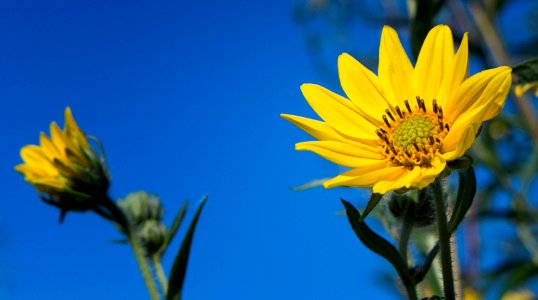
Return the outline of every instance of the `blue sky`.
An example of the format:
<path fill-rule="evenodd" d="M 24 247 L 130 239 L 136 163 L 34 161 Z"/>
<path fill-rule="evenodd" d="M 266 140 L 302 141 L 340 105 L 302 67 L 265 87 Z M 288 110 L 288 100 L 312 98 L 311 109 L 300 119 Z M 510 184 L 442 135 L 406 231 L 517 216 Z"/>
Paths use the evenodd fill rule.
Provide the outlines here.
<path fill-rule="evenodd" d="M 338 198 L 347 195 L 355 201 L 361 192 L 316 189 L 299 193 L 288 189 L 312 179 L 338 174 L 339 168 L 310 153 L 295 153 L 292 145 L 308 136 L 278 117 L 282 112 L 313 116 L 298 88 L 302 82 L 324 82 L 307 55 L 302 32 L 293 22 L 291 2 L 214 1 L 208 2 L 143 2 L 11 1 L 0 4 L 0 93 L 4 103 L 0 120 L 4 135 L 1 155 L 3 208 L 0 214 L 0 281 L 3 295 L 10 299 L 146 299 L 147 295 L 130 248 L 108 243 L 119 236 L 110 224 L 91 214 L 69 214 L 64 224 L 58 224 L 58 211 L 39 201 L 35 192 L 12 168 L 20 162 L 18 148 L 29 143 L 37 143 L 39 131 L 47 131 L 50 121 L 63 122 L 63 109 L 69 105 L 81 127 L 89 134 L 97 136 L 104 145 L 113 179 L 111 195 L 117 198 L 133 191 L 144 190 L 159 194 L 164 202 L 168 225 L 185 198 L 191 199 L 192 205 L 205 194 L 209 194 L 209 201 L 201 218 L 195 239 L 184 292 L 185 299 L 353 299 L 385 292 L 377 282 L 377 269 L 391 270 L 380 258 L 367 252 L 354 237 L 345 218 L 336 214 L 342 208 Z M 177 240 L 164 261 L 167 271 L 179 244 Z"/>
<path fill-rule="evenodd" d="M 380 271 L 393 274 L 390 265 L 358 243 L 341 211 L 340 196 L 359 204 L 365 191 L 344 189 L 325 190 L 320 188 L 295 193 L 289 189 L 313 179 L 337 175 L 342 169 L 310 153 L 293 151 L 294 143 L 309 139 L 307 135 L 280 118 L 280 112 L 315 117 L 300 93 L 299 86 L 306 82 L 318 83 L 336 90 L 336 77 L 330 83 L 312 63 L 305 45 L 303 31 L 292 20 L 293 1 L 189 1 L 124 1 L 53 1 L 4 1 L 0 5 L 0 96 L 3 102 L 0 120 L 4 135 L 0 155 L 3 207 L 0 213 L 0 299 L 147 299 L 147 293 L 129 247 L 108 243 L 120 236 L 110 224 L 91 214 L 69 214 L 64 224 L 58 224 L 58 211 L 38 200 L 36 193 L 12 168 L 20 162 L 19 150 L 24 144 L 37 143 L 40 131 L 47 131 L 51 121 L 63 122 L 63 109 L 70 105 L 79 124 L 87 133 L 98 137 L 104 145 L 112 176 L 111 196 L 118 199 L 130 192 L 142 190 L 159 194 L 165 206 L 165 221 L 168 225 L 186 197 L 191 200 L 191 209 L 203 195 L 208 194 L 209 200 L 198 225 L 184 290 L 184 299 L 337 299 L 390 298 L 395 295 L 380 283 Z M 362 33 L 369 49 L 377 49 L 381 26 Z M 180 244 L 176 240 L 164 261 L 167 271 Z"/>

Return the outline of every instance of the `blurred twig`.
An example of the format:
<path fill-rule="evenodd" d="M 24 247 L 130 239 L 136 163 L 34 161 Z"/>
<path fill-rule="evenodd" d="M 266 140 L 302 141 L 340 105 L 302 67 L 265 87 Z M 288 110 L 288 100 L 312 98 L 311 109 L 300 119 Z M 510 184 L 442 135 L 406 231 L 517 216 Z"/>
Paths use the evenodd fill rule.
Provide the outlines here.
<path fill-rule="evenodd" d="M 507 52 L 495 26 L 483 5 L 480 1 L 470 1 L 469 5 L 469 9 L 477 27 L 481 34 L 489 50 L 494 61 L 500 65 L 512 65 Z M 527 97 L 523 96 L 524 97 L 511 97 L 514 99 L 519 112 L 526 123 L 528 127 L 535 146 L 538 146 L 538 122 L 534 108 L 531 106 Z"/>

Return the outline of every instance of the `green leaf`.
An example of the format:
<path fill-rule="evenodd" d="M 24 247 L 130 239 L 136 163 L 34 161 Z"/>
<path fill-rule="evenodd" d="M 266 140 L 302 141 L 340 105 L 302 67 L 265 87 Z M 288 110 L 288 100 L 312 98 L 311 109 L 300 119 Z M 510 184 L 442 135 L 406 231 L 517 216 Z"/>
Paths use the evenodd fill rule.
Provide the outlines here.
<path fill-rule="evenodd" d="M 454 233 L 461 222 L 464 218 L 466 213 L 472 204 L 476 191 L 476 179 L 474 169 L 471 167 L 463 170 L 458 171 L 459 179 L 458 192 L 454 208 L 452 215 L 448 224 L 448 229 L 450 233 Z"/>
<path fill-rule="evenodd" d="M 207 200 L 207 195 L 201 201 L 188 229 L 181 246 L 179 251 L 175 259 L 171 269 L 168 287 L 168 291 L 166 296 L 166 300 L 177 300 L 181 299 L 181 293 L 186 271 L 191 246 L 196 225 L 202 210 Z"/>
<path fill-rule="evenodd" d="M 361 217 L 359 211 L 351 204 L 343 199 L 340 199 L 345 207 L 348 219 L 354 231 L 363 244 L 372 251 L 378 254 L 390 262 L 398 273 L 405 286 L 411 286 L 412 282 L 407 269 L 400 255 L 397 250 L 393 245 L 370 229 L 365 222 L 361 221 Z"/>
<path fill-rule="evenodd" d="M 163 244 L 157 253 L 159 257 L 162 257 L 167 248 L 175 236 L 185 215 L 188 204 L 188 199 L 183 202 L 183 203 L 170 228 L 168 231 L 167 235 Z"/>
<path fill-rule="evenodd" d="M 431 267 L 432 263 L 436 256 L 439 251 L 439 243 L 436 243 L 436 244 L 428 254 L 425 259 L 422 265 L 416 267 L 412 270 L 412 274 L 413 282 L 416 283 L 420 283 L 425 277 Z"/>
<path fill-rule="evenodd" d="M 516 75 L 516 83 L 521 84 L 533 82 L 538 81 L 538 58 L 535 58 L 513 67 L 512 74 Z"/>
<path fill-rule="evenodd" d="M 367 215 L 372 211 L 374 207 L 378 204 L 381 199 L 383 195 L 382 194 L 372 193 L 372 194 L 366 208 L 365 209 L 361 217 L 360 221 L 362 222 Z"/>

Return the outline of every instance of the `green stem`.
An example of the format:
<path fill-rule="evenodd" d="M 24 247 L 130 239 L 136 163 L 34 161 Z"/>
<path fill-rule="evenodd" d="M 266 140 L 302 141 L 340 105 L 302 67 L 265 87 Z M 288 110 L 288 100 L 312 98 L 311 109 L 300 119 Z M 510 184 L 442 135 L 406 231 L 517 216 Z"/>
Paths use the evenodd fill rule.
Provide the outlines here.
<path fill-rule="evenodd" d="M 411 234 L 413 228 L 413 224 L 411 220 L 406 216 L 403 220 L 402 227 L 400 234 L 400 237 L 398 245 L 399 251 L 403 261 L 406 267 L 408 266 L 408 244 Z"/>
<path fill-rule="evenodd" d="M 168 283 L 166 276 L 161 263 L 160 256 L 156 255 L 155 254 L 152 258 L 152 262 L 155 269 L 155 272 L 157 276 L 157 278 L 161 287 L 162 292 L 166 295 L 167 291 Z"/>
<path fill-rule="evenodd" d="M 440 254 L 443 278 L 443 286 L 445 298 L 447 300 L 455 300 L 454 280 L 453 276 L 451 252 L 450 241 L 450 234 L 448 230 L 447 218 L 443 196 L 441 181 L 437 178 L 433 184 L 435 206 L 439 236 Z"/>
<path fill-rule="evenodd" d="M 138 264 L 143 278 L 146 286 L 150 295 L 150 300 L 160 300 L 160 296 L 150 270 L 148 262 L 138 241 L 130 223 L 125 215 L 116 205 L 110 198 L 106 197 L 102 204 L 105 208 L 109 210 L 113 217 L 127 237 L 135 256 L 135 258 Z"/>

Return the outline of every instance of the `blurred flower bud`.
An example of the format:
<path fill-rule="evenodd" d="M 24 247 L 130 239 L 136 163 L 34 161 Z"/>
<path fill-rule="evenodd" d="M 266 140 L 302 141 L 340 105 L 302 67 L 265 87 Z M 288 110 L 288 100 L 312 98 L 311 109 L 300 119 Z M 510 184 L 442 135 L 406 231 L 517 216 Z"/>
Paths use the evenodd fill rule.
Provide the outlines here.
<path fill-rule="evenodd" d="M 73 117 L 70 108 L 66 107 L 64 115 L 65 123 L 63 131 L 54 121 L 50 126 L 50 139 L 43 131 L 40 136 L 40 145 L 28 145 L 23 147 L 20 152 L 23 163 L 16 166 L 16 170 L 25 176 L 25 180 L 35 187 L 44 201 L 61 209 L 63 214 L 68 211 L 84 211 L 96 208 L 102 200 L 106 198 L 110 182 L 105 160 L 102 153 L 97 153 L 90 145 L 87 137 L 78 126 Z"/>
<path fill-rule="evenodd" d="M 403 194 L 393 193 L 389 202 L 389 209 L 394 217 L 399 219 L 408 218 L 408 220 L 412 221 L 414 226 L 421 227 L 430 225 L 435 222 L 435 213 L 433 203 L 433 195 L 431 189 L 429 187 L 419 190 L 418 199 L 417 201 L 407 195 Z"/>
<path fill-rule="evenodd" d="M 428 186 L 429 187 L 419 190 L 418 201 L 415 207 L 414 218 L 414 225 L 418 227 L 422 227 L 434 224 L 435 220 L 434 196 L 433 193 L 432 188 Z"/>
<path fill-rule="evenodd" d="M 118 201 L 118 205 L 126 215 L 131 224 L 135 226 L 140 226 L 146 221 L 150 220 L 161 221 L 163 214 L 163 209 L 159 197 L 142 191 L 128 194 L 126 197 Z"/>
<path fill-rule="evenodd" d="M 160 221 L 152 220 L 147 220 L 139 227 L 138 232 L 138 236 L 140 240 L 142 247 L 145 251 L 145 255 L 149 257 L 156 253 L 160 249 L 164 242 L 166 238 L 167 232 L 166 228 Z"/>
<path fill-rule="evenodd" d="M 389 202 L 389 208 L 394 217 L 399 218 L 409 213 L 410 209 L 411 210 L 411 214 L 414 210 L 414 204 L 415 206 L 414 200 L 410 197 L 404 194 L 393 193 Z"/>

